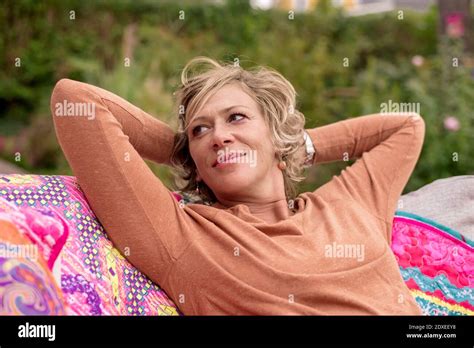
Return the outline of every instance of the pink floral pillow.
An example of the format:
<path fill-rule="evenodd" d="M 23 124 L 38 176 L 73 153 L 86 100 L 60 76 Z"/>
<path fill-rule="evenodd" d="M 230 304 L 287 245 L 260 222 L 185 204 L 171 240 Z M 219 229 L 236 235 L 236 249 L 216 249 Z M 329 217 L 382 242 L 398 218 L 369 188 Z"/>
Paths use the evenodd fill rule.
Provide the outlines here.
<path fill-rule="evenodd" d="M 65 303 L 61 292 L 55 280 L 42 256 L 38 251 L 38 247 L 27 238 L 23 234 L 15 225 L 8 221 L 0 220 L 0 315 L 61 315 L 65 314 Z"/>
<path fill-rule="evenodd" d="M 64 299 L 64 310 L 66 314 L 83 315 L 181 315 L 177 307 L 162 289 L 133 267 L 113 246 L 101 225 L 90 208 L 84 195 L 72 176 L 27 175 L 0 175 L 0 221 L 9 222 L 25 237 L 38 247 L 39 252 L 61 291 L 57 296 Z M 5 300 L 5 293 L 0 292 L 0 303 Z M 14 313 L 22 313 L 20 309 Z"/>

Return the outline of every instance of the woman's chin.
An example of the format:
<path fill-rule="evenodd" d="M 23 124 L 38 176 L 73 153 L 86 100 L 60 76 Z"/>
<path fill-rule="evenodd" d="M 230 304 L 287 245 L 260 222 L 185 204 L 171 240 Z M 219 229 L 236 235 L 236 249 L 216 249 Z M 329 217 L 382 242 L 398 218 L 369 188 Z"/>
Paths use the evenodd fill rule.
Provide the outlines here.
<path fill-rule="evenodd" d="M 255 168 L 251 167 L 247 164 L 239 163 L 223 163 L 218 165 L 214 167 L 210 174 L 214 177 L 224 178 L 231 176 L 240 175 L 244 177 L 248 177 L 250 175 L 255 176 Z"/>
<path fill-rule="evenodd" d="M 211 189 L 215 192 L 220 192 L 226 195 L 232 195 L 241 192 L 245 190 L 249 187 L 250 183 L 248 181 L 248 177 L 243 177 L 230 175 L 224 178 L 219 178 L 217 184 Z"/>
<path fill-rule="evenodd" d="M 248 187 L 252 178 L 255 178 L 255 173 L 252 169 L 241 164 L 234 164 L 225 168 L 218 169 L 208 173 L 209 181 L 205 180 L 208 182 L 214 182 L 214 189 L 217 189 L 219 191 L 227 191 L 229 190 L 234 191 L 240 188 Z"/>

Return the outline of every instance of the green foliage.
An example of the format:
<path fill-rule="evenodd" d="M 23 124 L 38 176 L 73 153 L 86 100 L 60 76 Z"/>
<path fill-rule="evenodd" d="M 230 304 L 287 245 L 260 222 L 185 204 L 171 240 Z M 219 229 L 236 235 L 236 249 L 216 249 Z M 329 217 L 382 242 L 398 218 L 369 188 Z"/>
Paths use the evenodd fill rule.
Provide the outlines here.
<path fill-rule="evenodd" d="M 452 67 L 452 56 L 462 57 L 462 49 L 456 41 L 443 41 L 436 36 L 438 19 L 436 8 L 424 14 L 405 12 L 403 20 L 398 20 L 396 12 L 360 17 L 347 17 L 323 0 L 315 11 L 296 14 L 291 20 L 287 12 L 279 10 L 262 11 L 252 9 L 246 1 L 234 0 L 220 4 L 189 1 L 171 1 L 131 0 L 86 2 L 77 0 L 60 1 L 8 0 L 0 8 L 0 65 L 0 156 L 14 163 L 14 154 L 18 151 L 23 155 L 19 165 L 32 172 L 72 174 L 56 141 L 49 111 L 49 97 L 55 82 L 63 76 L 99 85 L 116 93 L 170 124 L 175 125 L 172 93 L 179 83 L 181 69 L 188 60 L 197 55 L 207 55 L 220 60 L 239 58 L 241 66 L 267 65 L 278 70 L 292 82 L 299 95 L 298 107 L 307 117 L 307 128 L 314 127 L 360 115 L 380 112 L 380 104 L 389 101 L 419 103 L 426 123 L 426 136 L 422 154 L 406 191 L 413 190 L 438 178 L 474 173 L 473 134 L 474 82 L 467 67 Z M 300 190 L 309 190 L 323 184 L 344 167 L 346 163 L 336 163 L 311 169 Z M 446 116 L 455 116 L 462 127 L 456 132 L 445 130 L 443 123 Z M 150 163 L 153 170 L 168 184 L 170 179 L 167 168 Z M 413 66 L 412 59 L 416 54 L 424 58 L 422 66 Z M 15 67 L 16 57 L 21 58 L 21 67 Z M 130 67 L 123 62 L 130 57 Z M 70 19 L 72 10 L 76 19 Z M 458 161 L 453 160 L 457 153 Z"/>

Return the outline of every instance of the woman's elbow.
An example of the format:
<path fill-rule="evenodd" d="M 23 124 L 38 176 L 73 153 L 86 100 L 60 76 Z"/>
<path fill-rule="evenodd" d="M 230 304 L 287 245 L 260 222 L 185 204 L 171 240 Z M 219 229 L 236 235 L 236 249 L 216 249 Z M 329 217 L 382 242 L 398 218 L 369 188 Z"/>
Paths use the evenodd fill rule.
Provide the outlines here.
<path fill-rule="evenodd" d="M 57 115 L 59 111 L 63 110 L 63 114 L 69 107 L 69 110 L 76 110 L 70 106 L 74 103 L 85 102 L 94 102 L 90 100 L 93 95 L 88 89 L 89 85 L 81 82 L 65 78 L 62 78 L 57 82 L 52 91 L 50 103 L 51 110 L 53 115 Z"/>
<path fill-rule="evenodd" d="M 409 115 L 410 119 L 410 124 L 413 128 L 415 136 L 419 139 L 419 146 L 421 147 L 424 141 L 425 133 L 425 122 L 423 118 L 420 114 L 416 113 L 413 113 Z"/>
<path fill-rule="evenodd" d="M 55 123 L 64 116 L 86 116 L 90 120 L 95 118 L 95 111 L 96 105 L 100 102 L 100 98 L 96 95 L 88 84 L 66 78 L 62 78 L 57 82 L 52 91 L 50 102 L 50 109 Z"/>
<path fill-rule="evenodd" d="M 75 94 L 73 92 L 76 87 L 77 81 L 72 80 L 64 78 L 58 81 L 54 87 L 52 92 L 51 99 L 51 109 L 53 110 L 57 103 L 61 103 L 69 97 L 70 97 Z"/>
<path fill-rule="evenodd" d="M 423 118 L 420 114 L 416 113 L 412 113 L 411 115 L 410 113 L 411 122 L 417 127 L 424 132 L 425 128 L 425 122 Z"/>

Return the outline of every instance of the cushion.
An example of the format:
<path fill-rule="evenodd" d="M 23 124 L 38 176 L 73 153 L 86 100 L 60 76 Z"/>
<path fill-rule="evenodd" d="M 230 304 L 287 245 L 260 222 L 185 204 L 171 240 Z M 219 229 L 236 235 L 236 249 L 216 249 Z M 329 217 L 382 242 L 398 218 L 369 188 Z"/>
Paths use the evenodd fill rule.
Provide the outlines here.
<path fill-rule="evenodd" d="M 36 245 L 23 235 L 17 226 L 8 221 L 0 220 L 0 315 L 61 315 L 65 314 L 65 305 L 61 290 L 58 286 L 47 264 L 43 258 Z"/>
<path fill-rule="evenodd" d="M 399 206 L 401 210 L 411 212 L 450 227 L 450 228 L 459 232 L 468 239 L 474 240 L 474 175 L 462 175 L 436 180 L 429 184 L 424 186 L 417 190 L 401 196 Z"/>
<path fill-rule="evenodd" d="M 467 240 L 458 232 L 431 220 L 409 212 L 397 211 L 393 223 L 391 248 L 398 262 L 403 279 L 425 315 L 474 315 L 474 242 Z"/>
<path fill-rule="evenodd" d="M 19 175 L 0 175 L 0 220 L 8 221 L 14 225 L 38 247 L 63 294 L 66 314 L 85 315 L 180 315 L 178 309 L 161 288 L 132 266 L 113 246 L 101 225 L 90 208 L 83 193 L 77 184 L 73 176 Z"/>

